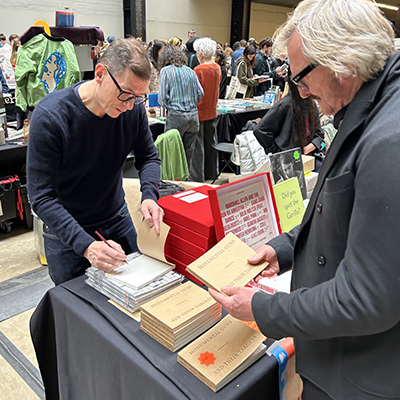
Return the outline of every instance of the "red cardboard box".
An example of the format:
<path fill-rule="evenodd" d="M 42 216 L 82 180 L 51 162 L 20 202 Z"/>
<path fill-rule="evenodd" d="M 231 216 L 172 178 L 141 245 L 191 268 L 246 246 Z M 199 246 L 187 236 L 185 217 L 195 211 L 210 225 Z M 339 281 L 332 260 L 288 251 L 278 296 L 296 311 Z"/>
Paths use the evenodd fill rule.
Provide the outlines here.
<path fill-rule="evenodd" d="M 174 258 L 169 255 L 165 254 L 167 261 L 172 263 L 175 264 L 175 271 L 176 271 L 183 275 L 187 277 L 194 282 L 195 282 L 203 286 L 205 285 L 191 274 L 186 271 L 186 265 L 180 261 Z"/>
<path fill-rule="evenodd" d="M 171 245 L 167 241 L 165 245 L 165 253 L 166 257 L 168 255 L 182 262 L 183 264 L 188 265 L 193 262 L 196 261 L 197 258 L 178 248 Z"/>
<path fill-rule="evenodd" d="M 175 247 L 175 248 L 179 248 L 189 254 L 196 258 L 196 259 L 203 255 L 208 249 L 199 246 L 181 237 L 174 234 L 170 231 L 167 237 L 166 244 L 167 245 L 169 244 Z"/>
<path fill-rule="evenodd" d="M 164 209 L 166 219 L 189 229 L 207 237 L 211 237 L 215 236 L 214 220 L 212 214 L 208 194 L 208 190 L 210 186 L 205 185 L 188 190 L 160 198 L 158 202 L 159 206 Z"/>
<path fill-rule="evenodd" d="M 217 243 L 216 235 L 210 236 L 212 237 L 205 236 L 181 225 L 164 217 L 163 221 L 171 228 L 168 236 L 167 241 L 169 240 L 169 235 L 172 234 L 194 244 L 203 249 L 208 250 Z M 174 246 L 180 247 L 176 245 Z"/>

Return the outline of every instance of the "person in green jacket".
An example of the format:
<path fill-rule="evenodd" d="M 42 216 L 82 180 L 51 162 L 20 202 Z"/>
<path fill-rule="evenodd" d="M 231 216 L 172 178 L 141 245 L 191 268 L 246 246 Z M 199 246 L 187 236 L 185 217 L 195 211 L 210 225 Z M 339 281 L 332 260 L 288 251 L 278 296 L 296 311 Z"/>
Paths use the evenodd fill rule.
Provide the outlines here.
<path fill-rule="evenodd" d="M 248 86 L 246 92 L 245 97 L 248 98 L 254 97 L 256 94 L 256 87 L 267 79 L 264 78 L 258 79 L 253 79 L 257 77 L 257 75 L 253 75 L 253 69 L 255 65 L 255 56 L 257 51 L 256 47 L 252 45 L 248 45 L 244 50 L 242 55 L 239 57 L 235 63 L 236 75 L 240 83 Z"/>

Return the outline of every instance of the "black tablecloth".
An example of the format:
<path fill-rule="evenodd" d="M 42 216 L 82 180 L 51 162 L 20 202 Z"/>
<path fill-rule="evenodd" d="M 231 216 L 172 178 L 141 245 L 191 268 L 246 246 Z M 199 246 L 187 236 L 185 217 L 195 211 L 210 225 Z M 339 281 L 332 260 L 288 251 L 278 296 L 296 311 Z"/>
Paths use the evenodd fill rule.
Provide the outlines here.
<path fill-rule="evenodd" d="M 241 129 L 246 125 L 247 121 L 256 119 L 257 118 L 262 118 L 268 111 L 268 109 L 257 109 L 257 110 L 234 112 L 236 113 L 218 113 L 217 122 L 217 128 L 218 142 L 226 142 L 233 143 L 236 135 L 240 133 Z"/>
<path fill-rule="evenodd" d="M 278 399 L 278 368 L 276 359 L 268 356 L 263 357 L 216 394 L 176 361 L 177 355 L 171 352 L 140 330 L 139 324 L 107 302 L 106 298 L 84 283 L 84 277 L 80 277 L 48 291 L 37 308 L 31 319 L 31 333 L 45 387 L 47 400 L 60 399 L 97 399 L 102 400 L 163 399 L 228 399 Z"/>
<path fill-rule="evenodd" d="M 9 174 L 14 174 L 19 175 L 22 167 L 25 165 L 26 161 L 27 146 L 28 145 L 19 140 L 20 144 L 14 144 L 18 142 L 6 142 L 6 145 L 0 146 L 0 177 Z"/>

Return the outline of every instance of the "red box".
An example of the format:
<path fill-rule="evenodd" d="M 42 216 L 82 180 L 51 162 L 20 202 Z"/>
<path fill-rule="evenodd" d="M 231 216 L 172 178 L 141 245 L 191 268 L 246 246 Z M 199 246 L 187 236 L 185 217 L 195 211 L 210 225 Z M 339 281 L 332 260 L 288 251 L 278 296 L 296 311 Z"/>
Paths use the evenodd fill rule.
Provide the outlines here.
<path fill-rule="evenodd" d="M 175 264 L 175 271 L 176 271 L 185 276 L 194 282 L 204 286 L 204 284 L 196 278 L 193 275 L 186 271 L 186 265 L 185 264 L 166 254 L 165 256 L 168 262 Z"/>
<path fill-rule="evenodd" d="M 193 262 L 196 261 L 197 258 L 178 248 L 171 245 L 166 242 L 165 247 L 165 255 L 168 255 L 182 262 L 183 264 L 188 265 Z"/>
<path fill-rule="evenodd" d="M 194 244 L 203 249 L 208 250 L 217 243 L 217 239 L 215 235 L 210 237 L 201 234 L 183 226 L 164 217 L 163 221 L 171 228 L 169 235 L 172 234 Z M 169 240 L 167 236 L 167 241 Z"/>
<path fill-rule="evenodd" d="M 210 186 L 204 185 L 199 187 L 160 198 L 158 202 L 159 206 L 164 209 L 166 219 L 174 222 L 207 237 L 215 236 L 214 220 L 212 215 L 211 208 L 208 196 L 208 190 Z"/>
<path fill-rule="evenodd" d="M 166 244 L 167 245 L 169 244 L 175 247 L 175 248 L 179 248 L 196 258 L 196 259 L 203 255 L 208 249 L 199 246 L 181 237 L 174 234 L 170 231 L 167 237 Z"/>

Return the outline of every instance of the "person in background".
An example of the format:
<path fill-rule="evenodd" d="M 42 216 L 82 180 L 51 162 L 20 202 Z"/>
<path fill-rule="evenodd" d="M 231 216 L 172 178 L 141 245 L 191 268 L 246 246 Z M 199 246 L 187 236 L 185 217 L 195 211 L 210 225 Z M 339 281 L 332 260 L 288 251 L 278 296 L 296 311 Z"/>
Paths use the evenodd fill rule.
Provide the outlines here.
<path fill-rule="evenodd" d="M 257 96 L 264 94 L 264 92 L 271 88 L 271 82 L 276 76 L 280 75 L 281 67 L 276 70 L 272 68 L 272 60 L 271 56 L 273 43 L 272 39 L 268 37 L 263 39 L 260 43 L 259 50 L 256 55 L 255 58 L 254 74 L 260 76 L 266 76 L 269 78 L 257 86 L 256 91 Z"/>
<path fill-rule="evenodd" d="M 221 68 L 212 59 L 216 50 L 216 42 L 210 38 L 200 38 L 193 45 L 200 63 L 201 64 L 194 69 L 204 90 L 204 97 L 198 102 L 198 107 L 200 126 L 199 133 L 195 141 L 194 154 L 189 170 L 191 178 L 195 181 L 202 182 L 206 179 L 214 179 L 218 173 L 218 152 L 214 147 L 217 143 L 217 105 L 219 93 L 219 88 L 221 80 Z"/>
<path fill-rule="evenodd" d="M 191 39 L 191 38 L 196 36 L 196 31 L 194 29 L 190 29 L 188 32 L 188 40 Z"/>
<path fill-rule="evenodd" d="M 247 46 L 247 42 L 245 39 L 241 39 L 239 43 L 239 47 L 235 50 L 235 49 L 237 46 L 236 41 L 234 44 L 233 48 L 233 53 L 231 62 L 232 72 L 232 76 L 236 76 L 236 62 L 241 55 L 242 57 L 245 47 Z"/>
<path fill-rule="evenodd" d="M 194 144 L 199 131 L 198 101 L 203 97 L 204 92 L 202 87 L 195 72 L 187 66 L 187 59 L 184 53 L 176 46 L 167 45 L 161 53 L 159 58 L 160 76 L 160 84 L 158 98 L 159 104 L 167 109 L 167 118 L 165 126 L 165 131 L 172 129 L 178 129 L 181 136 L 185 151 L 188 167 L 190 167 L 192 161 Z"/>
<path fill-rule="evenodd" d="M 2 45 L 0 49 L 0 61 L 1 67 L 5 73 L 12 72 L 13 70 L 10 60 L 12 49 L 12 47 L 10 43 L 8 43 L 4 34 L 0 34 L 0 41 Z"/>
<path fill-rule="evenodd" d="M 20 40 L 17 39 L 13 41 L 11 57 L 10 55 L 10 62 L 12 66 L 12 67 L 15 71 L 15 68 L 17 60 L 17 54 L 18 50 L 21 45 L 21 44 Z"/>
<path fill-rule="evenodd" d="M 107 48 L 96 66 L 94 79 L 77 83 L 65 89 L 48 94 L 36 106 L 31 119 L 27 160 L 27 177 L 30 200 L 33 210 L 44 222 L 44 246 L 50 277 L 56 285 L 83 274 L 91 264 L 99 269 L 109 272 L 125 262 L 127 254 L 137 251 L 136 234 L 124 197 L 122 175 L 127 155 L 133 152 L 135 159 L 135 166 L 139 172 L 142 196 L 142 213 L 149 226 L 153 226 L 158 234 L 163 211 L 157 204 L 160 178 L 160 161 L 149 127 L 145 108 L 143 104 L 151 73 L 150 64 L 144 48 L 135 39 L 117 39 Z M 111 248 L 96 236 L 96 230 L 110 242 Z"/>
<path fill-rule="evenodd" d="M 240 83 L 247 85 L 247 88 L 245 96 L 247 98 L 251 98 L 255 96 L 256 92 L 256 88 L 260 83 L 265 82 L 266 78 L 256 79 L 257 75 L 253 76 L 253 70 L 255 63 L 256 48 L 251 44 L 244 49 L 243 53 L 237 60 L 235 64 L 236 65 L 237 77 Z"/>
<path fill-rule="evenodd" d="M 216 50 L 215 57 L 215 62 L 220 66 L 221 72 L 221 81 L 219 87 L 219 98 L 221 99 L 225 99 L 226 90 L 227 84 L 227 78 L 226 59 L 225 54 L 224 52 L 220 50 Z"/>
<path fill-rule="evenodd" d="M 9 88 L 7 82 L 7 81 L 4 76 L 3 73 L 2 69 L 0 67 L 0 80 L 2 87 L 2 93 L 6 94 L 7 93 L 9 92 Z"/>
<path fill-rule="evenodd" d="M 232 68 L 231 63 L 233 51 L 229 46 L 227 47 L 226 47 L 224 51 L 226 60 L 227 77 L 228 77 L 227 81 L 227 85 L 229 85 L 231 76 L 232 76 Z"/>
<path fill-rule="evenodd" d="M 159 89 L 160 81 L 160 69 L 158 61 L 159 61 L 159 57 L 162 51 L 165 47 L 165 43 L 161 41 L 155 41 L 150 50 L 150 57 L 149 57 L 151 64 L 151 76 L 149 88 L 149 93 L 158 93 Z"/>
<path fill-rule="evenodd" d="M 308 154 L 312 155 L 324 148 L 324 132 L 320 126 L 318 109 L 315 100 L 309 97 L 303 99 L 300 95 L 295 84 L 289 80 L 289 93 L 279 101 L 275 103 L 254 128 L 254 135 L 265 150 L 266 154 L 279 152 L 297 147 L 301 147 L 304 154 Z M 320 164 L 315 169 L 319 170 Z"/>
<path fill-rule="evenodd" d="M 193 69 L 200 64 L 193 46 L 195 41 L 199 39 L 200 38 L 196 36 L 192 36 L 186 43 L 185 55 L 186 55 L 188 62 L 187 60 L 187 65 L 192 69 Z"/>
<path fill-rule="evenodd" d="M 257 250 L 257 254 L 248 261 L 252 264 L 265 260 L 270 263 L 261 276 L 269 276 L 292 269 L 291 293 L 268 294 L 248 288 L 222 287 L 223 294 L 210 289 L 210 293 L 237 319 L 254 320 L 263 334 L 271 338 L 294 337 L 296 357 L 296 369 L 304 381 L 303 400 L 343 400 L 358 399 L 367 400 L 400 399 L 399 369 L 400 365 L 400 280 L 398 246 L 400 215 L 400 172 L 393 164 L 397 159 L 400 146 L 400 54 L 395 48 L 393 24 L 384 17 L 376 2 L 363 0 L 303 0 L 274 36 L 274 53 L 289 55 L 292 78 L 302 98 L 315 97 L 325 115 L 334 114 L 334 122 L 338 130 L 325 159 L 301 225 L 273 239 Z M 378 361 L 384 354 L 388 355 L 383 362 Z"/>
<path fill-rule="evenodd" d="M 180 49 L 182 49 L 182 39 L 181 39 L 177 37 L 173 37 L 171 38 L 167 41 L 168 46 L 169 45 L 177 46 Z"/>

